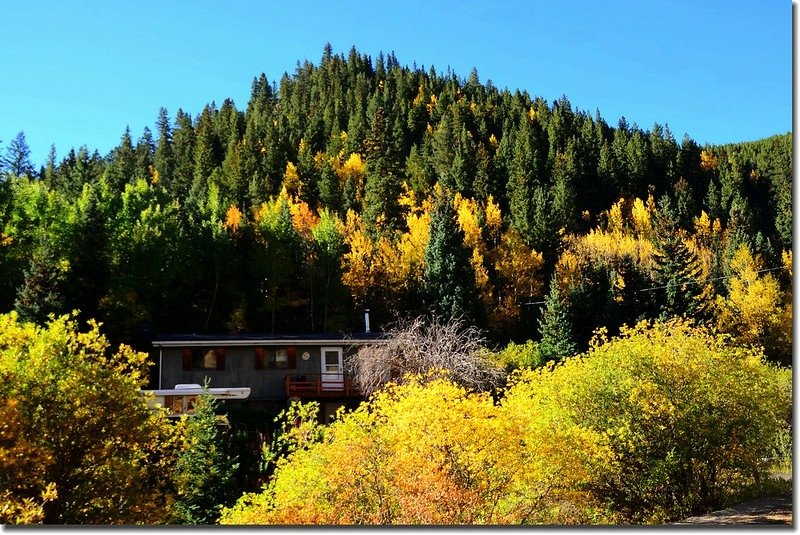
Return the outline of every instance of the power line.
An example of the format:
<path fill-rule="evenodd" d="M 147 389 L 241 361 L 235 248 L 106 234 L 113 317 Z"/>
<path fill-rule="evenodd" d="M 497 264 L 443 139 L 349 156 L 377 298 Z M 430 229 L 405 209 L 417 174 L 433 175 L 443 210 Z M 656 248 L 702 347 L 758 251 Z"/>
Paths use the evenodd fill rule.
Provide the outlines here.
<path fill-rule="evenodd" d="M 681 287 L 691 284 L 697 284 L 695 285 L 705 284 L 714 281 L 727 279 L 735 277 L 737 275 L 726 275 L 728 276 L 723 276 L 708 278 L 701 282 L 699 281 L 687 281 L 680 284 Z M 661 286 L 657 286 L 635 290 L 633 293 L 648 292 L 667 288 L 671 285 L 663 285 Z M 758 270 L 755 272 L 758 274 L 765 273 L 784 269 L 784 267 L 774 267 Z M 534 302 L 529 302 L 521 304 L 524 306 L 530 306 L 534 305 L 545 304 L 545 301 L 538 301 Z"/>

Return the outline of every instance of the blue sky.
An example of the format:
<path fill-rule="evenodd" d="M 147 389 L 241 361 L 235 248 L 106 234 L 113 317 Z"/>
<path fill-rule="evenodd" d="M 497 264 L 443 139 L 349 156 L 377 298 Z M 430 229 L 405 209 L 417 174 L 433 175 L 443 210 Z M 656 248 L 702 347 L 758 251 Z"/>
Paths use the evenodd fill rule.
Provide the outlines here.
<path fill-rule="evenodd" d="M 621 116 L 647 130 L 656 122 L 669 125 L 678 141 L 686 133 L 701 144 L 752 140 L 792 130 L 792 5 L 786 0 L 703 0 L 525 1 L 484 0 L 379 2 L 339 0 L 282 3 L 262 1 L 91 1 L 51 2 L 26 0 L 2 7 L 3 42 L 0 52 L 0 151 L 23 129 L 37 166 L 44 162 L 51 143 L 55 143 L 59 160 L 72 147 L 85 145 L 104 154 L 117 144 L 127 124 L 137 139 L 145 125 L 153 129 L 159 108 L 164 105 L 173 117 L 179 107 L 195 116 L 207 102 L 233 98 L 240 110 L 246 106 L 252 79 L 263 71 L 271 81 L 294 71 L 297 60 L 318 63 L 325 43 L 330 42 L 335 53 L 347 53 L 352 46 L 374 57 L 381 51 L 393 51 L 401 64 L 452 69 L 464 79 L 475 66 L 483 83 L 490 78 L 497 87 L 519 88 L 551 101 L 565 94 L 577 110 L 598 111 L 613 126 Z"/>

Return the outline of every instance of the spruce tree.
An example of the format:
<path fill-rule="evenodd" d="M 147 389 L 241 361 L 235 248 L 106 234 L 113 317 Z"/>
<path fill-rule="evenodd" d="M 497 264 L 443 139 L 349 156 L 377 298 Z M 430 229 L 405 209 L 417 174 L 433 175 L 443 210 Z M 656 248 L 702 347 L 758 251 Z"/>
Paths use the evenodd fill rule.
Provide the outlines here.
<path fill-rule="evenodd" d="M 25 273 L 24 283 L 17 289 L 17 296 L 14 306 L 20 317 L 24 321 L 34 322 L 43 325 L 49 314 L 60 314 L 65 312 L 64 290 L 65 282 L 65 267 L 54 245 L 45 237 L 36 248 L 31 257 L 29 266 Z"/>
<path fill-rule="evenodd" d="M 398 199 L 401 189 L 400 167 L 394 145 L 389 134 L 387 119 L 383 107 L 378 106 L 374 113 L 370 133 L 365 143 L 366 153 L 366 169 L 363 218 L 365 224 L 373 236 L 382 232 L 399 228 L 401 221 L 401 211 L 398 203 Z"/>
<path fill-rule="evenodd" d="M 175 164 L 172 144 L 173 140 L 172 130 L 167 109 L 162 107 L 159 112 L 159 116 L 157 122 L 158 139 L 155 151 L 154 164 L 155 169 L 159 177 L 159 182 L 169 190 L 172 181 L 174 168 Z"/>
<path fill-rule="evenodd" d="M 464 235 L 457 223 L 456 214 L 452 204 L 452 195 L 448 192 L 439 191 L 436 196 L 431 217 L 429 240 L 424 255 L 425 267 L 423 279 L 423 289 L 429 309 L 435 314 L 445 319 L 462 318 L 473 322 L 477 321 L 478 299 L 474 283 L 474 276 L 471 269 L 469 253 L 463 244 Z"/>
<path fill-rule="evenodd" d="M 557 279 L 554 275 L 550 283 L 550 290 L 546 297 L 539 324 L 539 332 L 541 336 L 539 351 L 543 361 L 552 360 L 557 361 L 577 353 L 578 348 L 573 338 L 573 329 L 571 317 L 567 305 L 560 296 Z"/>
<path fill-rule="evenodd" d="M 177 498 L 174 506 L 179 524 L 204 525 L 215 524 L 223 506 L 230 506 L 236 500 L 235 474 L 239 464 L 226 453 L 226 445 L 217 425 L 216 411 L 217 401 L 206 391 L 199 397 L 194 416 L 188 421 L 187 432 L 188 445 L 177 461 L 175 479 L 177 490 Z"/>
<path fill-rule="evenodd" d="M 683 233 L 675 228 L 675 223 L 663 216 L 656 220 L 655 250 L 656 276 L 657 287 L 655 295 L 661 318 L 676 316 L 689 317 L 701 322 L 707 319 L 710 312 L 712 301 L 712 291 L 710 285 L 704 279 L 700 261 L 694 252 L 689 249 L 684 240 Z"/>
<path fill-rule="evenodd" d="M 9 144 L 6 150 L 6 155 L 0 162 L 4 171 L 12 175 L 21 176 L 35 177 L 36 173 L 30 160 L 30 150 L 25 137 L 24 132 L 20 131 Z"/>

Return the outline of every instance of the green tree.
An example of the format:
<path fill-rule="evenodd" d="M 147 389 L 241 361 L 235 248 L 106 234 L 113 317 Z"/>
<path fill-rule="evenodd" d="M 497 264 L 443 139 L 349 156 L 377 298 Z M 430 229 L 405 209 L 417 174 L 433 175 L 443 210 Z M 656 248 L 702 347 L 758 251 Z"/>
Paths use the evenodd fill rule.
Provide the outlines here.
<path fill-rule="evenodd" d="M 49 314 L 60 314 L 64 312 L 66 303 L 64 298 L 66 275 L 68 264 L 59 253 L 55 245 L 47 237 L 43 237 L 31 257 L 29 266 L 25 273 L 24 283 L 18 288 L 14 309 L 20 314 L 21 320 L 44 324 Z"/>
<path fill-rule="evenodd" d="M 657 219 L 655 241 L 656 249 L 654 257 L 655 264 L 656 296 L 662 318 L 677 316 L 689 317 L 701 322 L 707 319 L 710 311 L 713 290 L 705 279 L 700 262 L 696 254 L 688 247 L 682 233 L 674 228 L 673 224 L 663 216 Z"/>
<path fill-rule="evenodd" d="M 397 157 L 389 132 L 389 127 L 384 108 L 379 106 L 375 111 L 372 119 L 370 133 L 365 142 L 366 156 L 366 181 L 365 186 L 363 219 L 367 227 L 373 235 L 399 228 L 402 221 L 398 199 L 401 189 L 400 167 L 397 162 Z"/>
<path fill-rule="evenodd" d="M 573 339 L 573 331 L 572 322 L 568 307 L 560 295 L 557 279 L 554 275 L 550 283 L 550 290 L 546 297 L 539 324 L 539 331 L 541 338 L 538 348 L 538 353 L 543 361 L 551 360 L 558 361 L 577 353 L 578 348 Z"/>
<path fill-rule="evenodd" d="M 0 169 L 10 174 L 17 176 L 27 176 L 33 178 L 36 174 L 30 159 L 30 150 L 25 137 L 24 132 L 20 131 L 9 144 L 6 150 L 6 154 L 0 161 Z"/>
<path fill-rule="evenodd" d="M 169 190 L 172 182 L 175 163 L 173 146 L 173 135 L 168 112 L 166 108 L 162 107 L 159 111 L 159 114 L 156 125 L 158 138 L 155 151 L 154 160 L 154 166 L 159 178 L 159 183 Z"/>
<path fill-rule="evenodd" d="M 463 317 L 469 321 L 475 321 L 478 308 L 478 298 L 470 263 L 470 254 L 464 246 L 464 234 L 459 226 L 450 193 L 442 191 L 436 195 L 431 216 L 429 241 L 425 250 L 424 262 L 423 289 L 428 306 L 433 313 L 447 320 Z"/>
<path fill-rule="evenodd" d="M 177 459 L 175 470 L 175 478 L 177 497 L 174 506 L 177 522 L 181 524 L 214 524 L 219 517 L 221 508 L 232 505 L 236 498 L 235 475 L 239 465 L 228 453 L 224 435 L 219 427 L 216 412 L 218 404 L 213 396 L 206 391 L 198 399 L 194 416 L 188 418 L 186 429 L 186 447 Z"/>

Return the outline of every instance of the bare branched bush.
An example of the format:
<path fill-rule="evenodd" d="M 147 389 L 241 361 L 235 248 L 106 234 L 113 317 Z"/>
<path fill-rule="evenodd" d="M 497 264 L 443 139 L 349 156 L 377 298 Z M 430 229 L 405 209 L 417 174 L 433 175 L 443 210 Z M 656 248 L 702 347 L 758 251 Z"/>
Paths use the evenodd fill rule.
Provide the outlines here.
<path fill-rule="evenodd" d="M 348 371 L 359 384 L 365 395 L 369 395 L 388 381 L 401 382 L 407 375 L 425 375 L 429 377 L 446 377 L 463 386 L 472 390 L 486 391 L 501 385 L 506 373 L 487 357 L 487 353 L 483 348 L 486 341 L 480 330 L 460 320 L 450 320 L 417 318 L 399 322 L 386 331 L 387 337 L 381 342 L 361 347 L 347 362 Z"/>

